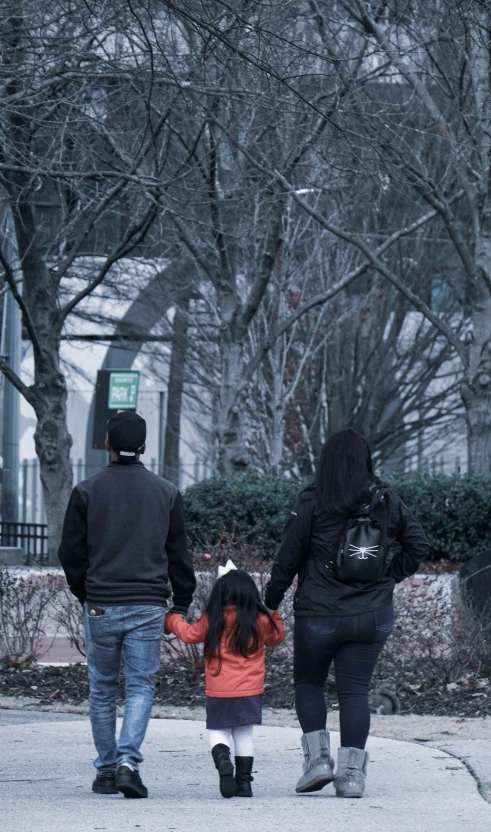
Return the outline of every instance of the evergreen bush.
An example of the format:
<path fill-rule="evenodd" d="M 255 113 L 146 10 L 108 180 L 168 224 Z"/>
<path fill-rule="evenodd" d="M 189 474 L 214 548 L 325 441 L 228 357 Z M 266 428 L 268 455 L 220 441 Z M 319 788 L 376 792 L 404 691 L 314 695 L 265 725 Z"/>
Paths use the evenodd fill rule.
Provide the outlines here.
<path fill-rule="evenodd" d="M 282 538 L 284 527 L 296 498 L 303 486 L 297 481 L 283 477 L 266 477 L 252 474 L 233 477 L 218 477 L 203 481 L 188 488 L 184 494 L 185 511 L 191 545 L 198 548 L 216 543 L 222 531 L 238 536 L 247 543 L 261 548 L 265 556 L 272 556 Z M 468 476 L 450 476 L 410 473 L 403 475 L 383 477 L 388 484 L 397 491 L 423 525 L 431 544 L 433 559 L 446 558 L 463 561 L 491 546 L 491 479 Z"/>
<path fill-rule="evenodd" d="M 388 482 L 400 495 L 421 523 L 430 541 L 433 559 L 448 558 L 452 560 L 464 561 L 485 550 L 491 548 L 491 477 L 455 476 L 420 474 L 414 473 L 388 478 Z"/>
<path fill-rule="evenodd" d="M 284 477 L 266 477 L 252 474 L 232 477 L 217 477 L 202 481 L 188 488 L 183 496 L 185 514 L 190 542 L 193 547 L 216 544 L 223 530 L 239 537 L 247 544 L 262 547 L 266 556 L 271 556 L 281 540 L 285 524 L 301 487 L 298 482 Z"/>

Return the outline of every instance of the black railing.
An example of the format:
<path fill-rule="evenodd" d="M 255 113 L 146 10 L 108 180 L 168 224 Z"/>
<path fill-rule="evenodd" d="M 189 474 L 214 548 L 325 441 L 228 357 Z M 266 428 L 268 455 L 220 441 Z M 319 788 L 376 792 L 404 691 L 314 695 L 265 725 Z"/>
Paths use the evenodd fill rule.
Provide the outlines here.
<path fill-rule="evenodd" d="M 17 522 L 1 521 L 0 526 L 1 546 L 21 547 L 24 551 L 26 558 L 26 563 L 37 563 L 41 564 L 46 561 L 48 552 L 47 525 L 38 523 Z"/>

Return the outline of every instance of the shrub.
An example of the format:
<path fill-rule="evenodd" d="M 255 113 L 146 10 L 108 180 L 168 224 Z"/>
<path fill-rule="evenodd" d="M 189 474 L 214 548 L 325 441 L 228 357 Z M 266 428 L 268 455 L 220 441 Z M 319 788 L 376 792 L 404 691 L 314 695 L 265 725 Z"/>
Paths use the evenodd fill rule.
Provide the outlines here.
<path fill-rule="evenodd" d="M 271 556 L 281 540 L 285 524 L 300 489 L 298 482 L 282 477 L 262 477 L 258 475 L 243 475 L 234 477 L 219 477 L 203 481 L 188 488 L 183 496 L 186 519 L 190 542 L 193 548 L 217 543 L 223 530 L 241 539 L 244 543 L 261 547 L 264 555 Z"/>
<path fill-rule="evenodd" d="M 265 557 L 273 556 L 283 534 L 284 527 L 292 507 L 302 487 L 302 483 L 283 477 L 262 477 L 258 475 L 243 475 L 236 477 L 220 477 L 203 481 L 188 488 L 183 497 L 191 547 L 202 550 L 217 543 L 223 531 L 249 545 L 259 548 Z M 436 475 L 410 473 L 405 475 L 387 477 L 388 484 L 397 491 L 421 522 L 429 538 L 434 559 L 442 558 L 463 561 L 491 546 L 491 478 L 485 478 Z"/>
<path fill-rule="evenodd" d="M 70 591 L 64 579 L 58 593 L 54 599 L 52 612 L 54 621 L 58 624 L 60 630 L 60 634 L 67 636 L 71 646 L 77 649 L 81 656 L 85 657 L 86 653 L 85 646 L 85 635 L 83 619 L 83 611 L 79 602 Z"/>
<path fill-rule="evenodd" d="M 6 568 L 0 568 L 0 667 L 27 667 L 38 659 L 43 654 L 40 640 L 45 634 L 45 627 L 49 619 L 51 606 L 60 588 L 61 580 L 59 576 L 51 574 L 41 575 L 35 573 L 19 574 Z"/>
<path fill-rule="evenodd" d="M 469 476 L 420 475 L 410 474 L 389 479 L 389 483 L 394 487 L 422 524 L 429 538 L 432 548 L 432 557 L 437 558 L 445 557 L 454 560 L 463 561 L 491 547 L 491 478 L 481 478 Z"/>

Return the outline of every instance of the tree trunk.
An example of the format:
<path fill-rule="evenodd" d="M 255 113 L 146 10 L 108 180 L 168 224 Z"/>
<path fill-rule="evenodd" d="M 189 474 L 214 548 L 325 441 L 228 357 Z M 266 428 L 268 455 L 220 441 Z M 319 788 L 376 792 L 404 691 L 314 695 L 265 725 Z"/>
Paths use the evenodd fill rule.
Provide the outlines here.
<path fill-rule="evenodd" d="M 281 464 L 283 459 L 284 451 L 284 442 L 285 422 L 284 405 L 282 401 L 275 397 L 273 412 L 272 439 L 271 440 L 271 473 L 277 476 L 282 475 L 282 468 Z"/>
<path fill-rule="evenodd" d="M 283 364 L 284 352 L 284 340 L 282 337 L 271 349 L 269 355 L 269 364 L 266 369 L 266 376 L 265 383 L 268 384 L 268 369 L 271 376 L 270 384 L 271 394 L 270 411 L 266 411 L 270 425 L 265 431 L 266 437 L 270 437 L 269 458 L 269 469 L 272 474 L 278 476 L 283 472 L 281 466 L 284 454 L 285 416 L 285 409 L 288 403 L 284 391 L 284 368 Z M 278 301 L 276 304 L 273 325 L 277 326 L 278 318 L 277 312 Z M 262 461 L 267 464 L 266 460 Z"/>
<path fill-rule="evenodd" d="M 476 255 L 478 276 L 473 290 L 472 307 L 473 339 L 468 348 L 468 356 L 469 364 L 462 387 L 462 397 L 464 402 L 468 435 L 468 472 L 480 476 L 491 476 L 491 233 L 477 249 Z"/>
<path fill-rule="evenodd" d="M 34 436 L 36 451 L 40 465 L 40 471 L 48 528 L 48 563 L 52 566 L 59 565 L 57 553 L 60 541 L 64 515 L 71 491 L 73 479 L 70 458 L 71 439 L 67 425 L 67 392 L 65 379 L 59 369 L 59 354 L 61 331 L 63 323 L 55 300 L 58 288 L 55 276 L 48 270 L 39 249 L 32 207 L 28 202 L 19 199 L 12 209 L 18 251 L 23 273 L 23 292 L 22 301 L 30 321 L 29 325 L 34 355 L 34 383 L 22 391 L 36 413 L 37 424 Z"/>
<path fill-rule="evenodd" d="M 67 428 L 66 412 L 67 392 L 63 377 L 60 373 L 54 372 L 44 379 L 40 379 L 33 388 L 31 402 L 37 417 L 37 425 L 34 437 L 36 450 L 40 463 L 40 476 L 42 485 L 48 528 L 48 565 L 53 566 L 59 565 L 57 553 L 60 541 L 65 510 L 71 493 L 73 479 L 70 458 L 70 449 L 72 441 Z"/>
<path fill-rule="evenodd" d="M 188 343 L 187 337 L 189 300 L 176 307 L 173 325 L 172 347 L 169 372 L 168 391 L 164 451 L 163 476 L 179 487 L 179 453 L 182 401 Z"/>
<path fill-rule="evenodd" d="M 474 382 L 464 384 L 462 394 L 465 406 L 468 437 L 468 470 L 471 475 L 491 477 L 491 376 L 488 381 L 483 386 L 477 378 Z"/>
<path fill-rule="evenodd" d="M 237 385 L 243 377 L 242 345 L 233 340 L 227 328 L 221 339 L 221 380 L 220 384 L 218 422 L 216 429 L 218 444 L 218 472 L 222 475 L 232 475 L 246 472 L 249 466 L 249 461 L 244 436 L 244 412 L 245 404 L 243 396 L 237 396 Z"/>
<path fill-rule="evenodd" d="M 470 283 L 470 295 L 473 330 L 473 339 L 468 348 L 468 364 L 462 390 L 468 433 L 468 472 L 480 476 L 491 476 L 491 78 L 490 74 L 491 52 L 489 33 L 491 22 L 491 12 L 487 4 L 474 8 L 473 16 L 469 15 L 469 46 L 471 57 L 470 66 L 476 110 L 479 115 L 480 129 L 478 135 L 480 155 L 480 180 L 478 184 L 474 213 L 476 231 L 475 248 L 475 272 Z"/>

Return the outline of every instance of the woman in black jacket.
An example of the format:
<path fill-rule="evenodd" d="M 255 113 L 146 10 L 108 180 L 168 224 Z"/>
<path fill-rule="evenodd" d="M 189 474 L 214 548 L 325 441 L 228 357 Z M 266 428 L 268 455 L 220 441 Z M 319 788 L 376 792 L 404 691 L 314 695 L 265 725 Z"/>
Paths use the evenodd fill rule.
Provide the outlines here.
<path fill-rule="evenodd" d="M 274 562 L 265 600 L 270 610 L 276 610 L 297 574 L 298 585 L 294 598 L 295 629 L 294 638 L 294 678 L 296 711 L 303 731 L 302 744 L 305 759 L 302 775 L 296 786 L 296 792 L 317 791 L 334 779 L 337 796 L 361 797 L 364 791 L 368 757 L 365 748 L 370 725 L 368 696 L 372 674 L 378 657 L 394 626 L 393 593 L 395 584 L 414 574 L 429 552 L 429 545 L 423 529 L 396 493 L 384 488 L 373 472 L 370 450 L 363 436 L 354 430 L 348 429 L 334 433 L 322 450 L 315 485 L 300 494 L 286 527 L 284 537 Z M 381 571 L 375 581 L 341 578 L 336 557 L 349 520 L 366 504 L 372 504 L 372 525 L 380 528 Z M 336 777 L 333 773 L 334 762 L 330 754 L 324 686 L 332 662 L 334 662 L 340 717 L 341 742 Z M 386 554 L 394 540 L 400 544 L 400 550 L 390 561 Z M 360 549 L 362 559 L 368 556 Z"/>

